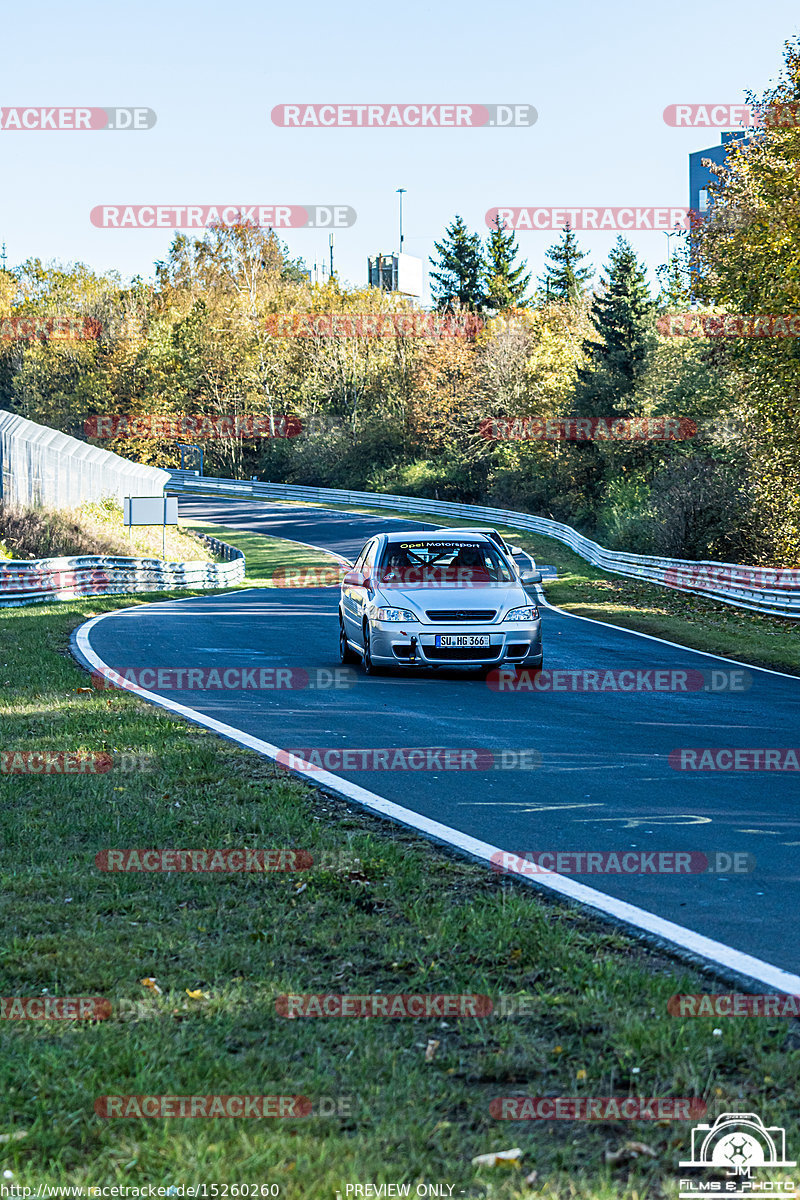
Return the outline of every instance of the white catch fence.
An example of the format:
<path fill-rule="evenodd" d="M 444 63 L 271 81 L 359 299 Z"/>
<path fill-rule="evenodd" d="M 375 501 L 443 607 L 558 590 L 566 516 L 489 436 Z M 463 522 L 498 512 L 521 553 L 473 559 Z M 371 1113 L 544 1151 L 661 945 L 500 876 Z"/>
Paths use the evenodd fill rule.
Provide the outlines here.
<path fill-rule="evenodd" d="M 112 497 L 121 504 L 125 496 L 160 496 L 170 476 L 168 471 L 131 462 L 100 447 L 96 447 L 7 411 L 0 410 L 0 496 L 7 504 L 56 508 L 76 507 L 82 503 Z"/>
<path fill-rule="evenodd" d="M 138 464 L 7 411 L 0 411 L 0 497 L 8 505 L 55 508 L 76 507 L 85 502 L 113 498 L 121 504 L 126 496 L 161 496 L 171 474 L 167 471 Z M 241 582 L 246 574 L 243 553 L 213 538 L 202 537 L 216 555 L 226 560 L 222 564 L 203 561 L 166 562 L 156 559 L 101 556 L 78 556 L 26 561 L 0 561 L 0 607 L 19 606 L 38 602 L 70 600 L 77 597 L 181 589 L 210 589 Z"/>

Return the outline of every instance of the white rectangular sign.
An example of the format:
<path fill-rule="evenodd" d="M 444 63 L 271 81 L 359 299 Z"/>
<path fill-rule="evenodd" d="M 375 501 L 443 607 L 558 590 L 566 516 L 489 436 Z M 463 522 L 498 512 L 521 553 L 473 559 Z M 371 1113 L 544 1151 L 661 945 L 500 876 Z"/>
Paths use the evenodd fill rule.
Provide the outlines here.
<path fill-rule="evenodd" d="M 420 258 L 403 253 L 398 255 L 396 259 L 397 267 L 397 291 L 401 294 L 420 297 L 423 291 L 423 262 Z"/>
<path fill-rule="evenodd" d="M 178 525 L 178 497 L 124 497 L 124 525 Z"/>

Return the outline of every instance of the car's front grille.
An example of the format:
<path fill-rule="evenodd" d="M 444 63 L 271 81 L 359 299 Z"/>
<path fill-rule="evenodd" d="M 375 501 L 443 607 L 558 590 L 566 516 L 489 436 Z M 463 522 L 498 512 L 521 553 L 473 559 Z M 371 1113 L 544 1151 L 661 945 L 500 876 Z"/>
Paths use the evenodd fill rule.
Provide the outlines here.
<path fill-rule="evenodd" d="M 492 621 L 496 615 L 496 610 L 478 610 L 461 609 L 457 610 L 427 610 L 426 615 L 430 620 L 439 622 L 448 621 Z"/>
<path fill-rule="evenodd" d="M 500 655 L 501 647 L 476 647 L 462 648 L 423 646 L 425 657 L 432 660 L 473 660 L 494 661 L 498 659 Z"/>

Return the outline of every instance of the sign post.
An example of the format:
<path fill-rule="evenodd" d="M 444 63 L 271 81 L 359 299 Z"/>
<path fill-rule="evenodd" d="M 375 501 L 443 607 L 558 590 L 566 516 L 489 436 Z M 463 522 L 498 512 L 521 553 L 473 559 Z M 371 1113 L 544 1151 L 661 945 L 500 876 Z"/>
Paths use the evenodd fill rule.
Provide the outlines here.
<path fill-rule="evenodd" d="M 170 525 L 178 526 L 178 498 L 165 495 L 161 496 L 149 497 L 124 497 L 124 525 L 131 527 L 135 525 L 162 525 L 162 560 L 166 558 L 165 549 L 166 527 Z"/>

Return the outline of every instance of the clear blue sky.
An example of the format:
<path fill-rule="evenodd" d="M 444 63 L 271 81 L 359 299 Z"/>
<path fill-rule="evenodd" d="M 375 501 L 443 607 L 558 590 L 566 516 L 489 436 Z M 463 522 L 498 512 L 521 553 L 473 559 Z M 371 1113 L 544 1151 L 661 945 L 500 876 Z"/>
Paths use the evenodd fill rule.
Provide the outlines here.
<path fill-rule="evenodd" d="M 100 230 L 90 225 L 89 210 L 101 203 L 352 204 L 358 223 L 336 235 L 336 266 L 345 281 L 364 283 L 367 255 L 397 248 L 397 187 L 405 187 L 405 251 L 427 258 L 456 212 L 485 236 L 484 212 L 493 205 L 686 205 L 689 152 L 720 142 L 718 131 L 670 129 L 661 113 L 672 102 L 742 102 L 745 89 L 762 90 L 781 70 L 783 42 L 800 30 L 796 0 L 754 6 L 741 0 L 679 0 L 657 5 L 634 0 L 576 0 L 564 6 L 533 0 L 496 5 L 408 0 L 398 6 L 353 0 L 348 3 L 181 3 L 147 0 L 131 5 L 44 1 L 34 5 L 13 5 L 4 12 L 1 105 L 146 105 L 156 110 L 159 122 L 150 132 L 0 132 L 0 235 L 14 264 L 32 255 L 149 277 L 171 241 L 170 230 Z M 528 129 L 287 130 L 271 125 L 273 104 L 303 102 L 530 102 L 539 110 L 538 124 Z M 327 233 L 301 230 L 287 235 L 290 250 L 310 263 L 327 256 Z M 658 231 L 630 237 L 651 268 L 666 258 L 666 238 Z M 519 233 L 522 251 L 537 274 L 554 233 Z M 580 239 L 599 267 L 616 234 L 586 232 Z"/>

